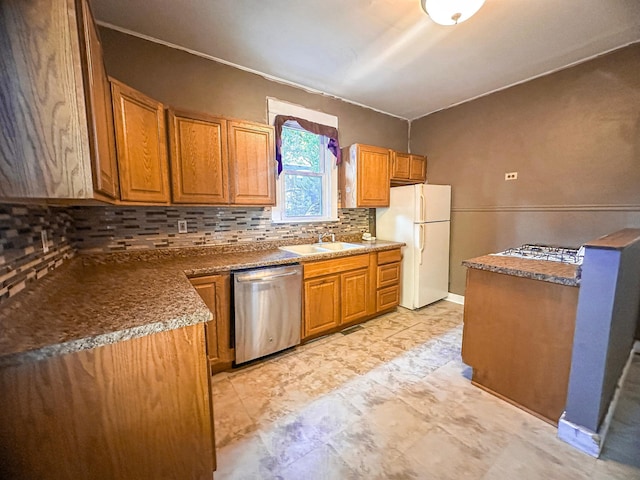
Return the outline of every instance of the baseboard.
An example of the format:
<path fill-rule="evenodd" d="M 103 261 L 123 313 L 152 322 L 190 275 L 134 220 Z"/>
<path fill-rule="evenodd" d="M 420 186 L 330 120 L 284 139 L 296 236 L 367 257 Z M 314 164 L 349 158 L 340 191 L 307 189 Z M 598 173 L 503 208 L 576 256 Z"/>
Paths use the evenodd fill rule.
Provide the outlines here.
<path fill-rule="evenodd" d="M 622 373 L 618 381 L 614 395 L 610 403 L 605 417 L 600 427 L 598 432 L 594 432 L 589 429 L 566 420 L 566 410 L 562 415 L 558 424 L 558 438 L 589 455 L 598 458 L 601 452 L 616 408 L 634 355 L 640 353 L 640 341 L 635 341 Z"/>
<path fill-rule="evenodd" d="M 450 293 L 450 291 L 447 296 L 443 299 L 457 304 L 464 305 L 464 296 L 456 294 Z"/>
<path fill-rule="evenodd" d="M 593 457 L 598 458 L 604 442 L 598 434 L 586 428 L 566 420 L 566 410 L 560 418 L 558 425 L 558 438 L 575 448 Z"/>

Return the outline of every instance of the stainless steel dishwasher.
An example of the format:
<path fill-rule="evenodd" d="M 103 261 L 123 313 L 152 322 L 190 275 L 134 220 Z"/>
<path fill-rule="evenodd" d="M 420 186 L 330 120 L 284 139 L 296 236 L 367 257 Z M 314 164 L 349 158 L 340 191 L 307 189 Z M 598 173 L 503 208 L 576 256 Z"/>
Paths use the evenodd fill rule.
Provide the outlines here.
<path fill-rule="evenodd" d="M 300 343 L 301 324 L 302 266 L 295 265 L 234 272 L 235 347 L 236 365 L 288 348 Z"/>

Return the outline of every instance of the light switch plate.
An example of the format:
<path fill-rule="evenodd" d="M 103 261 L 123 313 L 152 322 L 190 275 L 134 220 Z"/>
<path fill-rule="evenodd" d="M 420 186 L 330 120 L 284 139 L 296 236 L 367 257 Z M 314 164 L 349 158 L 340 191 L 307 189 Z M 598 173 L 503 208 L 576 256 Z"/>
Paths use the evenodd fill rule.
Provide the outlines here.
<path fill-rule="evenodd" d="M 187 221 L 185 220 L 178 220 L 178 233 L 186 233 L 188 232 L 187 225 Z"/>

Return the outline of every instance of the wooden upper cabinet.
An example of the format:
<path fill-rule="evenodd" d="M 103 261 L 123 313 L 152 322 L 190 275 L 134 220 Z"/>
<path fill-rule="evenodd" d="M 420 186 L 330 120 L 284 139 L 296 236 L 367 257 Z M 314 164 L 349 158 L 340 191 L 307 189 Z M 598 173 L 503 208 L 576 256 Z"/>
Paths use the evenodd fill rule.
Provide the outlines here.
<path fill-rule="evenodd" d="M 161 103 L 118 81 L 111 79 L 118 165 L 120 180 L 121 200 L 126 201 L 156 203 L 168 203 L 170 200 L 164 107 Z"/>
<path fill-rule="evenodd" d="M 339 171 L 339 181 L 342 198 L 342 206 L 346 208 L 365 207 L 388 207 L 390 196 L 390 163 L 391 151 L 384 148 L 357 144 L 344 148 L 342 162 Z"/>
<path fill-rule="evenodd" d="M 391 180 L 409 180 L 410 174 L 410 154 L 406 154 L 395 152 L 394 151 L 392 155 L 391 170 Z"/>
<path fill-rule="evenodd" d="M 416 181 L 423 184 L 426 180 L 427 160 L 427 157 L 412 154 L 410 157 L 410 169 L 409 180 Z"/>
<path fill-rule="evenodd" d="M 97 36 L 85 1 L 65 0 L 0 1 L 0 52 L 2 76 L 0 83 L 0 114 L 2 125 L 0 136 L 0 198 L 94 199 L 91 158 L 97 154 L 101 173 L 96 183 L 105 195 L 113 195 L 115 185 L 109 152 L 108 104 L 104 104 L 107 95 L 103 89 L 103 68 Z M 91 77 L 96 91 L 88 92 Z M 89 67 L 92 72 L 84 72 Z"/>
<path fill-rule="evenodd" d="M 276 172 L 275 155 L 274 128 L 267 125 L 249 122 L 228 121 L 230 192 L 230 199 L 232 204 L 239 205 L 275 205 L 275 179 Z"/>
<path fill-rule="evenodd" d="M 391 171 L 391 185 L 403 185 L 419 183 L 424 183 L 426 180 L 426 157 L 406 153 L 392 152 Z"/>
<path fill-rule="evenodd" d="M 227 145 L 227 120 L 201 114 L 182 112 L 169 109 L 168 115 L 172 193 L 172 199 L 173 203 L 198 204 L 229 204 L 229 180 Z"/>
<path fill-rule="evenodd" d="M 86 94 L 86 108 L 89 121 L 89 145 L 91 152 L 94 191 L 114 199 L 119 198 L 119 185 L 116 156 L 111 91 L 104 64 L 102 48 L 97 29 L 87 0 L 80 0 L 81 31 L 80 42 L 83 58 L 86 62 L 83 70 Z"/>

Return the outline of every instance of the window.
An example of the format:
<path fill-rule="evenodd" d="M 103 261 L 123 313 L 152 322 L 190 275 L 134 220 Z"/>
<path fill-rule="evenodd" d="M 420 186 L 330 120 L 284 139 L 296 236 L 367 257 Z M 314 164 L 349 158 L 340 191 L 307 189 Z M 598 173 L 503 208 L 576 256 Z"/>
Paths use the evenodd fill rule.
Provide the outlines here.
<path fill-rule="evenodd" d="M 272 208 L 272 221 L 278 223 L 291 223 L 333 221 L 338 221 L 337 212 L 337 168 L 334 155 L 327 148 L 328 139 L 321 135 L 317 135 L 301 128 L 296 122 L 288 121 L 283 126 L 281 139 L 282 171 L 278 178 L 277 185 L 276 206 Z M 292 115 L 327 125 L 326 117 L 318 120 L 318 114 L 333 118 L 337 127 L 337 118 L 301 107 L 269 99 L 269 116 L 272 123 L 276 115 Z M 277 102 L 277 108 L 272 108 L 272 102 Z"/>
<path fill-rule="evenodd" d="M 295 122 L 287 122 L 283 128 L 282 135 L 282 161 L 283 169 L 280 176 L 282 220 L 294 221 L 305 220 L 321 220 L 329 216 L 326 211 L 331 207 L 327 201 L 327 184 L 330 180 L 326 174 L 327 168 L 325 156 L 326 146 L 326 138 L 301 129 Z"/>

